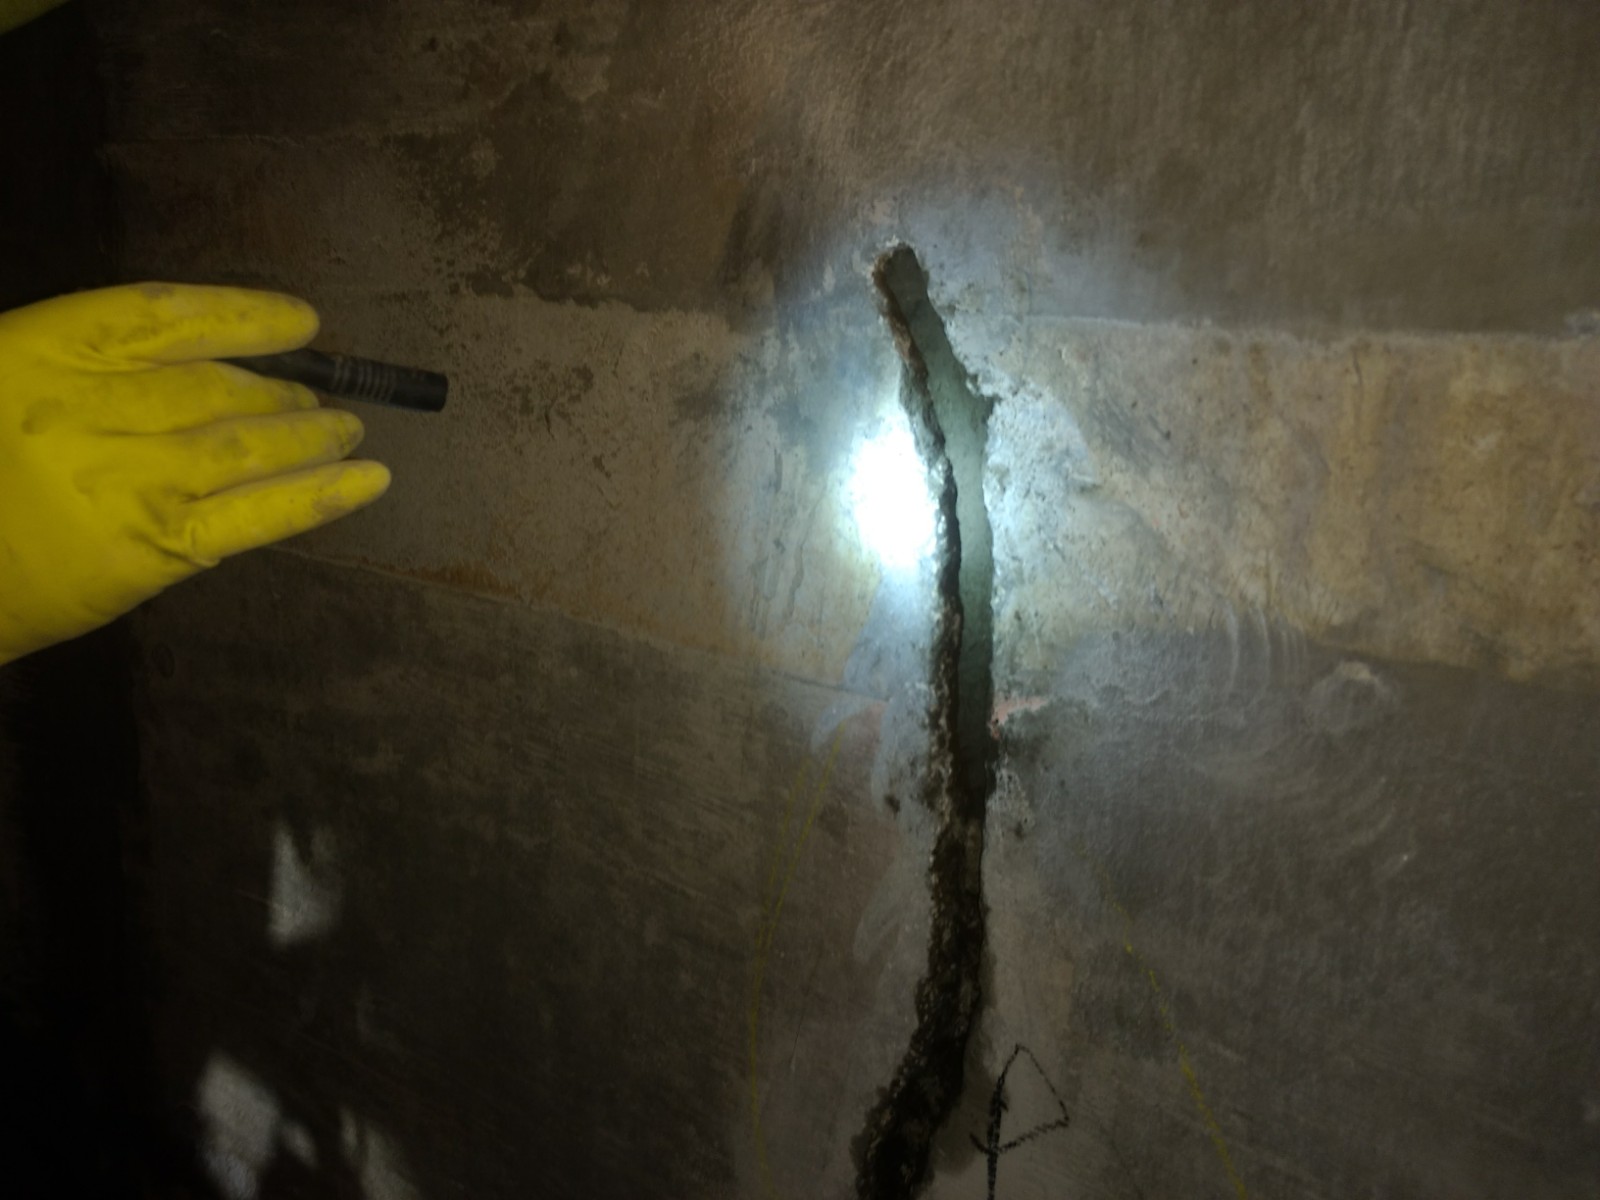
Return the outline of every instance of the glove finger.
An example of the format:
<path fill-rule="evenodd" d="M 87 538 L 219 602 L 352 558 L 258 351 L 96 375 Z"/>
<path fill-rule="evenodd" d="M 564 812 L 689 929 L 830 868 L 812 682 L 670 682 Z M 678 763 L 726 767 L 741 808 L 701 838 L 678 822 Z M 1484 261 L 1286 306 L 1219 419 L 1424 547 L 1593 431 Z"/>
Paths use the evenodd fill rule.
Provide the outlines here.
<path fill-rule="evenodd" d="M 58 5 L 63 0 L 0 0 L 0 35 L 19 26 Z"/>
<path fill-rule="evenodd" d="M 389 487 L 390 473 L 381 463 L 354 461 L 322 466 L 246 485 L 185 506 L 164 549 L 196 563 L 206 564 L 319 527 L 365 506 L 380 498 Z"/>
<path fill-rule="evenodd" d="M 334 409 L 267 416 L 244 417 L 216 422 L 187 432 L 157 439 L 146 445 L 153 453 L 146 467 L 158 473 L 150 482 L 174 486 L 188 497 L 201 498 L 261 480 L 342 460 L 360 443 L 364 430 L 358 417 Z"/>
<path fill-rule="evenodd" d="M 106 433 L 157 434 L 193 429 L 227 418 L 270 415 L 318 409 L 317 395 L 302 385 L 264 378 L 227 364 L 206 362 L 166 366 L 143 372 L 105 377 L 99 381 L 99 399 L 89 420 L 97 431 Z"/>
<path fill-rule="evenodd" d="M 247 289 L 146 282 L 85 292 L 54 299 L 8 314 L 6 322 L 40 345 L 53 344 L 56 354 L 104 368 L 189 362 L 214 358 L 269 354 L 303 346 L 314 337 L 319 324 L 315 311 L 303 301 L 283 294 Z"/>

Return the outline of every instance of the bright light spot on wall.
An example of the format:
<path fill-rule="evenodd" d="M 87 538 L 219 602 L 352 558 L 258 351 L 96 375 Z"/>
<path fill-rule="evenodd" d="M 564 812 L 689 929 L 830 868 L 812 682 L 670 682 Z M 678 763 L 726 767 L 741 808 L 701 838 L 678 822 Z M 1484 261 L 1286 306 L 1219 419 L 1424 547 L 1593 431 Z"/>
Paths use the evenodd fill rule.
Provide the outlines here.
<path fill-rule="evenodd" d="M 902 417 L 857 446 L 851 465 L 850 501 L 860 537 L 887 570 L 904 570 L 915 566 L 933 550 L 936 526 L 936 508 L 929 489 L 926 471 L 916 449 L 909 426 Z"/>
<path fill-rule="evenodd" d="M 280 1113 L 276 1098 L 263 1082 L 223 1053 L 212 1053 L 197 1088 L 197 1107 L 202 1127 L 200 1149 L 202 1165 L 227 1200 L 256 1200 L 259 1189 L 259 1176 L 275 1155 Z"/>
<path fill-rule="evenodd" d="M 304 1125 L 294 1121 L 285 1121 L 280 1129 L 280 1141 L 284 1151 L 308 1168 L 315 1169 L 317 1165 L 317 1149 L 314 1137 Z"/>
<path fill-rule="evenodd" d="M 331 832 L 323 829 L 316 830 L 310 840 L 309 855 L 302 856 L 288 827 L 280 822 L 275 829 L 268 921 L 268 938 L 275 946 L 282 947 L 324 936 L 336 926 L 340 906 L 341 890 Z"/>
<path fill-rule="evenodd" d="M 347 1162 L 358 1174 L 365 1200 L 420 1200 L 420 1194 L 411 1184 L 403 1153 L 381 1130 L 345 1109 L 340 1109 L 341 1141 Z"/>

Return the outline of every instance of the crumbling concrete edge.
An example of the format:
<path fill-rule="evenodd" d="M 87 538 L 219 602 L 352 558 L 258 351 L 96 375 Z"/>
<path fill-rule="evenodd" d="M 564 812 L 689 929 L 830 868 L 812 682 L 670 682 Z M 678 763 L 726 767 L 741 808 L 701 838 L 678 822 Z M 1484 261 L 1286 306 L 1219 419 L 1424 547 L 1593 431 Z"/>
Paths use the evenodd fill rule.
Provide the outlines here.
<path fill-rule="evenodd" d="M 928 470 L 938 509 L 935 624 L 930 667 L 929 747 L 923 799 L 938 823 L 928 870 L 931 922 L 926 968 L 915 992 L 917 1023 L 891 1083 L 882 1089 L 853 1145 L 859 1200 L 909 1200 L 925 1186 L 934 1137 L 961 1097 L 968 1039 L 979 1015 L 986 922 L 981 873 L 986 805 L 993 779 L 994 741 L 989 726 L 993 647 L 990 614 L 994 571 L 980 476 L 989 403 L 974 392 L 926 295 L 926 276 L 910 248 L 895 245 L 878 259 L 872 274 L 885 317 L 903 362 L 901 395 L 920 454 Z M 963 557 L 963 511 L 971 522 L 975 510 L 982 522 L 979 552 Z M 970 414 L 951 409 L 964 403 L 975 406 Z M 976 427 L 979 444 L 970 444 Z"/>

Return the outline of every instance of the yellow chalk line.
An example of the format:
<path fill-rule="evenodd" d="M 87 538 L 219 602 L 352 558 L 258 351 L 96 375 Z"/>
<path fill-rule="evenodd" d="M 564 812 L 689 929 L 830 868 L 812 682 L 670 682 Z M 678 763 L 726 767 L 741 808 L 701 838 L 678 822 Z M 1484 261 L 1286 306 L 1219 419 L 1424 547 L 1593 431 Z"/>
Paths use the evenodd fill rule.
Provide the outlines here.
<path fill-rule="evenodd" d="M 1117 898 L 1108 873 L 1103 865 L 1089 855 L 1086 845 L 1080 837 L 1072 843 L 1073 852 L 1097 877 L 1105 900 L 1121 917 L 1125 924 L 1123 948 L 1144 974 L 1153 996 L 1163 1027 L 1177 1049 L 1180 1070 L 1186 1081 L 1192 1099 L 1206 1129 L 1215 1152 L 1239 1200 L 1249 1200 L 1245 1185 L 1235 1166 L 1219 1123 L 1206 1099 L 1188 1052 L 1178 1033 L 1171 1009 L 1155 971 L 1132 944 L 1133 917 Z"/>
<path fill-rule="evenodd" d="M 763 1126 L 760 1093 L 759 1037 L 763 984 L 783 906 L 816 819 L 826 799 L 843 730 L 835 731 L 825 764 L 809 797 L 805 819 L 788 847 L 798 798 L 807 787 L 806 780 L 813 764 L 808 760 L 800 765 L 787 792 L 782 823 L 773 851 L 762 896 L 762 916 L 758 928 L 748 1018 L 748 1056 L 750 1109 L 763 1193 L 774 1198 L 777 1194 L 771 1175 Z M 779 869 L 787 856 L 788 865 L 779 881 Z"/>

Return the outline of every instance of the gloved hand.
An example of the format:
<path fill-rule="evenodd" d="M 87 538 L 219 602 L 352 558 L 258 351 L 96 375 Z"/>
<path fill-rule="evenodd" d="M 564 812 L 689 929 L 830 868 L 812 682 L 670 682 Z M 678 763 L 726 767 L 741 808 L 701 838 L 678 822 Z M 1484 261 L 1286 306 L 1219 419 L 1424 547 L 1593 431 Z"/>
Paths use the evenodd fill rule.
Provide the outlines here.
<path fill-rule="evenodd" d="M 0 0 L 0 34 L 21 25 L 48 10 L 57 6 L 63 0 Z"/>
<path fill-rule="evenodd" d="M 268 380 L 210 358 L 274 353 L 306 344 L 319 324 L 312 308 L 287 296 L 229 288 L 144 284 L 75 294 L 0 315 L 0 663 L 104 624 L 157 592 L 227 556 L 314 528 L 372 502 L 386 491 L 390 473 L 377 462 L 340 462 L 362 439 L 362 423 L 348 413 L 319 410 L 315 395 L 300 385 Z"/>

